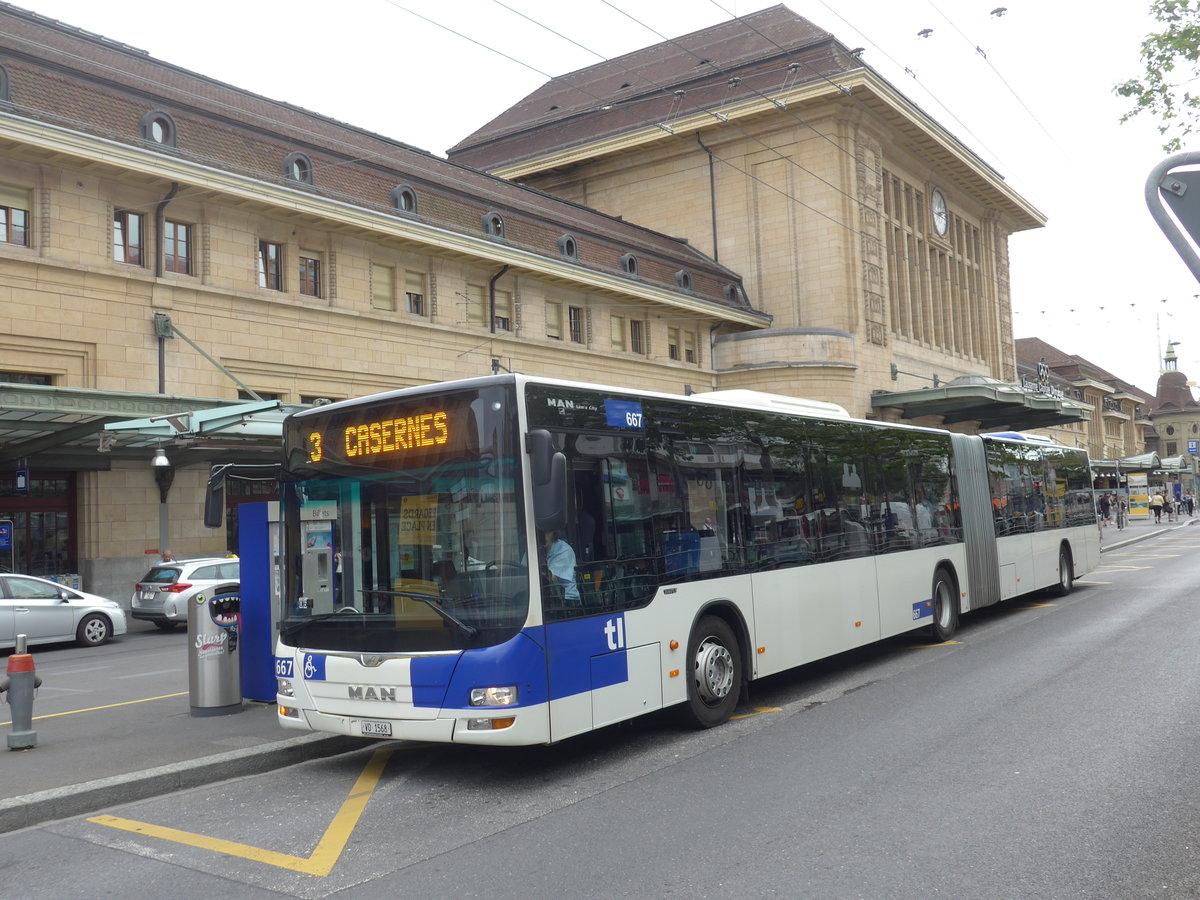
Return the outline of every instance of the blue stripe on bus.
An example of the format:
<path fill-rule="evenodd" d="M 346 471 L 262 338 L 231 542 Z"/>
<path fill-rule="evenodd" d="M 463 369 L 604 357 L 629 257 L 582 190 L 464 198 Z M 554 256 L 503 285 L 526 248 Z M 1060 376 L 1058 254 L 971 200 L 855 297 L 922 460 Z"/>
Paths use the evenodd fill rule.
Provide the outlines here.
<path fill-rule="evenodd" d="M 471 688 L 518 685 L 518 706 L 529 706 L 629 681 L 624 616 L 617 614 L 555 623 L 539 628 L 531 628 L 498 646 L 468 650 L 456 656 L 421 657 L 410 659 L 410 672 L 414 706 L 468 710 Z"/>
<path fill-rule="evenodd" d="M 546 703 L 547 694 L 545 656 L 536 634 L 523 632 L 497 646 L 467 650 L 454 657 L 435 657 L 415 658 L 411 660 L 411 677 L 414 688 L 414 706 L 467 710 L 483 708 L 470 706 L 470 691 L 474 688 L 516 685 L 518 689 L 518 707 Z M 422 685 L 419 695 L 417 688 L 418 684 Z M 535 633 L 541 629 L 529 629 Z"/>
<path fill-rule="evenodd" d="M 623 615 L 616 614 L 555 623 L 545 626 L 550 687 L 550 699 L 558 699 L 629 681 L 626 653 L 625 622 Z"/>
<path fill-rule="evenodd" d="M 413 705 L 417 707 L 440 708 L 445 700 L 448 687 L 460 657 L 452 656 L 440 656 L 438 657 L 416 658 L 410 659 L 410 680 L 412 689 Z"/>
<path fill-rule="evenodd" d="M 932 600 L 925 600 L 912 604 L 912 621 L 918 621 L 924 618 L 933 616 L 933 605 Z"/>

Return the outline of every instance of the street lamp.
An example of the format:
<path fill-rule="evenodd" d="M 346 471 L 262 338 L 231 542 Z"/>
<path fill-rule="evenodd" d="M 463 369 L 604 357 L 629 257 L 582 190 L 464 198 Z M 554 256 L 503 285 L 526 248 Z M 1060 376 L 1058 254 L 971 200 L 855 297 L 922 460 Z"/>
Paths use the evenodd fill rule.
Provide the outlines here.
<path fill-rule="evenodd" d="M 169 526 L 167 500 L 168 493 L 173 482 L 174 469 L 166 455 L 163 447 L 160 443 L 156 448 L 152 461 L 154 476 L 160 495 L 159 518 L 159 551 L 161 552 L 169 546 Z"/>

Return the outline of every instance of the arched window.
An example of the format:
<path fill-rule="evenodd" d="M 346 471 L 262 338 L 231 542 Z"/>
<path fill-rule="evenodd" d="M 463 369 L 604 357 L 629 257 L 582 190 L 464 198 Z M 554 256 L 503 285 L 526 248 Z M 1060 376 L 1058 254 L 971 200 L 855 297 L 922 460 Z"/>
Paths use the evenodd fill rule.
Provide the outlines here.
<path fill-rule="evenodd" d="M 412 187 L 406 184 L 402 184 L 393 188 L 391 194 L 391 201 L 394 208 L 401 212 L 412 215 L 416 215 L 418 211 L 417 198 L 415 191 Z"/>
<path fill-rule="evenodd" d="M 678 286 L 685 291 L 691 291 L 692 287 L 691 274 L 686 270 L 680 270 L 675 273 L 675 280 Z"/>
<path fill-rule="evenodd" d="M 150 143 L 170 147 L 176 147 L 177 132 L 174 120 L 169 114 L 160 110 L 153 110 L 142 117 L 140 125 L 143 139 Z"/>
<path fill-rule="evenodd" d="M 498 238 L 504 238 L 505 233 L 504 219 L 498 212 L 488 212 L 483 216 L 482 223 L 483 229 L 485 234 Z"/>
<path fill-rule="evenodd" d="M 632 277 L 638 277 L 639 271 L 639 265 L 637 257 L 631 253 L 626 253 L 621 258 L 621 265 L 624 272 Z"/>
<path fill-rule="evenodd" d="M 294 152 L 287 155 L 284 159 L 282 167 L 283 174 L 288 181 L 308 185 L 313 185 L 313 174 L 311 162 L 305 154 L 298 152 Z"/>
<path fill-rule="evenodd" d="M 7 103 L 11 102 L 9 76 L 7 70 L 4 65 L 0 64 L 0 103 Z"/>
<path fill-rule="evenodd" d="M 561 253 L 567 260 L 578 261 L 578 246 L 576 240 L 570 233 L 561 235 L 558 241 L 558 247 Z"/>

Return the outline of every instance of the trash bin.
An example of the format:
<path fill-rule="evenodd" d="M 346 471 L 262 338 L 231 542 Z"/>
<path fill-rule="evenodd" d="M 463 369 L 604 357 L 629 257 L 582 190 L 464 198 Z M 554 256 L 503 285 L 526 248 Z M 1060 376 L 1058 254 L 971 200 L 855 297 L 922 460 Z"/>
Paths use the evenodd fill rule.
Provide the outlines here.
<path fill-rule="evenodd" d="M 197 594 L 188 605 L 189 696 L 192 717 L 234 714 L 242 711 L 242 699 L 239 652 L 240 590 L 236 583 Z"/>

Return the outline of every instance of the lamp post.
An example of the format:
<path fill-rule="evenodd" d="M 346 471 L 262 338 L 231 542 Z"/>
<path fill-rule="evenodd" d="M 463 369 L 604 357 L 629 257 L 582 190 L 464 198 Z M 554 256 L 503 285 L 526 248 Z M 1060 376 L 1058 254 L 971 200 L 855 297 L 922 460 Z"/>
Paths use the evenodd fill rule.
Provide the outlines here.
<path fill-rule="evenodd" d="M 168 494 L 173 481 L 174 469 L 166 455 L 163 447 L 159 445 L 156 449 L 152 462 L 155 481 L 159 489 L 160 498 L 159 513 L 159 552 L 164 551 L 169 545 L 169 523 L 167 501 Z"/>

